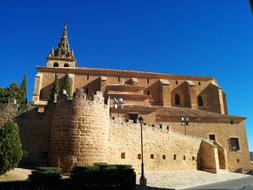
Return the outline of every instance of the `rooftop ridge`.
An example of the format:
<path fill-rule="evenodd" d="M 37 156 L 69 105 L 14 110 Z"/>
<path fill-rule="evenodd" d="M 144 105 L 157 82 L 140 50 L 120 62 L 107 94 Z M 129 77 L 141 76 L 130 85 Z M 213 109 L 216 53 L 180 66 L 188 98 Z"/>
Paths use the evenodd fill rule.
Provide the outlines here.
<path fill-rule="evenodd" d="M 138 77 L 147 78 L 145 77 L 156 78 L 170 77 L 173 78 L 182 78 L 182 80 L 199 80 L 201 79 L 207 81 L 213 80 L 215 79 L 211 77 L 197 76 L 188 76 L 172 74 L 160 73 L 149 72 L 141 71 L 121 70 L 112 69 L 94 68 L 88 68 L 84 67 L 80 68 L 81 67 L 73 68 L 58 68 L 60 67 L 54 68 L 56 67 L 51 68 L 47 67 L 37 66 L 38 71 L 44 71 L 48 72 L 53 71 L 51 72 L 68 73 L 77 73 L 93 72 L 95 71 L 100 73 L 100 75 L 107 76 L 111 75 L 116 74 L 123 76 L 130 77 L 138 75 Z M 91 74 L 93 73 L 88 73 Z M 133 75 L 128 75 L 131 74 Z"/>

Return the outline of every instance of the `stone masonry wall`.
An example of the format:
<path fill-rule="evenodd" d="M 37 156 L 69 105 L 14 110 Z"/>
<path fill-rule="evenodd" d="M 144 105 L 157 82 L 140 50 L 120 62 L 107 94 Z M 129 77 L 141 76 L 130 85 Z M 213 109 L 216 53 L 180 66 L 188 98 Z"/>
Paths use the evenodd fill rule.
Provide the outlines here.
<path fill-rule="evenodd" d="M 248 148 L 247 138 L 245 129 L 244 125 L 244 121 L 236 124 L 231 125 L 230 123 L 194 123 L 190 121 L 190 122 L 186 129 L 186 132 L 188 135 L 200 137 L 205 139 L 209 139 L 209 135 L 211 134 L 215 135 L 216 141 L 218 143 L 227 151 L 227 155 L 228 167 L 229 171 L 239 171 L 242 169 L 248 170 L 250 167 L 250 161 L 249 163 L 250 158 Z M 180 133 L 184 134 L 184 127 L 181 126 L 181 123 L 177 122 L 169 122 L 167 123 L 162 123 L 166 125 L 167 125 L 173 130 Z M 230 138 L 238 138 L 240 150 L 236 151 L 232 151 L 231 149 L 231 145 Z"/>
<path fill-rule="evenodd" d="M 165 128 L 165 125 L 163 129 L 156 129 L 150 126 L 144 125 L 143 128 L 144 158 L 145 166 L 146 170 L 193 170 L 197 169 L 198 152 L 200 147 L 201 142 L 201 138 L 197 138 L 183 135 L 167 131 Z M 128 164 L 132 165 L 138 172 L 140 169 L 140 162 L 141 164 L 140 155 L 141 151 L 140 138 L 140 125 L 131 123 L 122 123 L 117 120 L 111 120 L 109 138 L 109 146 L 108 155 L 107 159 L 109 163 Z"/>
<path fill-rule="evenodd" d="M 89 99 L 84 92 L 77 92 L 72 101 L 68 101 L 66 97 L 59 97 L 54 109 L 54 114 L 52 122 L 50 145 L 49 161 L 52 166 L 60 166 L 64 172 L 69 172 L 72 166 L 76 164 L 78 165 L 91 164 L 95 162 L 107 162 L 106 158 L 108 146 L 109 118 L 109 107 L 104 104 L 102 93 L 94 96 L 94 100 L 89 100 Z"/>
<path fill-rule="evenodd" d="M 138 80 L 138 86 L 142 86 L 145 87 L 144 91 L 150 90 L 151 95 L 152 105 L 162 105 L 166 106 L 175 105 L 174 96 L 176 92 L 180 94 L 181 98 L 182 106 L 191 107 L 213 112 L 221 113 L 220 97 L 218 91 L 218 87 L 212 84 L 212 78 L 194 77 L 174 76 L 157 74 L 122 71 L 103 70 L 95 69 L 87 69 L 77 68 L 73 69 L 67 68 L 48 68 L 38 67 L 39 74 L 44 76 L 40 80 L 40 85 L 35 82 L 35 89 L 41 93 L 39 93 L 34 94 L 34 99 L 47 100 L 51 90 L 54 79 L 55 74 L 58 74 L 59 79 L 66 74 L 72 74 L 74 79 L 73 84 L 74 84 L 73 89 L 74 90 L 81 88 L 88 88 L 93 92 L 102 90 L 104 92 L 106 85 L 117 84 L 122 84 L 122 81 L 127 81 L 134 77 Z M 169 87 L 165 88 L 161 88 L 160 79 L 167 79 L 170 83 Z M 203 97 L 204 105 L 200 107 L 197 107 L 197 96 L 200 95 Z M 185 84 L 186 80 L 188 80 L 195 85 L 189 88 Z M 225 101 L 223 104 L 224 108 L 222 108 L 224 111 L 227 110 Z M 101 77 L 106 77 L 106 81 L 101 82 Z M 222 99 L 225 99 L 225 94 L 223 94 Z M 138 104 L 137 101 L 134 102 Z M 37 97 L 38 95 L 41 97 Z"/>

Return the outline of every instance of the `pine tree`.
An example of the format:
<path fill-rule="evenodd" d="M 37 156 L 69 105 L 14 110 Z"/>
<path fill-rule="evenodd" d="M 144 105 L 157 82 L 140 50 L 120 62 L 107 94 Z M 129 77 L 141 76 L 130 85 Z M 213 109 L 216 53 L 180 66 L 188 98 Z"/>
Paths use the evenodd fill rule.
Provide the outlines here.
<path fill-rule="evenodd" d="M 20 89 L 20 108 L 21 110 L 25 110 L 27 102 L 27 78 L 25 74 L 23 80 L 24 81 L 22 81 Z"/>
<path fill-rule="evenodd" d="M 68 97 L 68 99 L 71 99 L 71 92 L 72 84 L 71 80 L 69 76 L 69 74 L 65 75 L 62 88 L 63 91 L 66 91 L 66 93 Z"/>
<path fill-rule="evenodd" d="M 58 77 L 55 73 L 55 79 L 52 87 L 50 96 L 49 97 L 49 101 L 54 101 L 55 97 L 55 95 L 58 95 L 59 93 L 59 84 Z"/>

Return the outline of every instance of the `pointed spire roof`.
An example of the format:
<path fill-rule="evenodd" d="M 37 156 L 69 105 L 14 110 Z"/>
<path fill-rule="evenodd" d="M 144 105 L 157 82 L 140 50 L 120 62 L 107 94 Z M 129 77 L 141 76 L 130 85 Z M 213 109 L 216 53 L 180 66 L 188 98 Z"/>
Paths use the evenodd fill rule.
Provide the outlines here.
<path fill-rule="evenodd" d="M 56 48 L 55 51 L 52 47 L 52 50 L 49 55 L 48 58 L 52 58 L 55 59 L 53 58 L 64 59 L 73 60 L 75 59 L 73 54 L 70 48 L 69 41 L 68 41 L 67 24 L 64 25 L 64 29 L 62 35 L 62 36 L 59 43 L 58 44 L 57 50 Z"/>

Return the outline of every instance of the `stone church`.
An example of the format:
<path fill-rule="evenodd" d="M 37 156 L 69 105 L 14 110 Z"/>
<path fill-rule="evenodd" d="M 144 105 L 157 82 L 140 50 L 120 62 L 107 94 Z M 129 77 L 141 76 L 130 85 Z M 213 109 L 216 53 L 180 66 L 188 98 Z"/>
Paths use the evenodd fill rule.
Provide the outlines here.
<path fill-rule="evenodd" d="M 73 52 L 70 47 L 68 39 L 66 24 L 57 49 L 52 49 L 47 58 L 46 67 L 37 66 L 38 73 L 35 77 L 33 97 L 33 106 L 26 112 L 16 118 L 20 128 L 21 138 L 25 155 L 23 159 L 24 163 L 37 166 L 60 166 L 64 172 L 68 173 L 73 166 L 103 162 L 115 164 L 130 164 L 140 172 L 141 158 L 140 126 L 143 126 L 144 161 L 146 170 L 203 170 L 216 173 L 222 170 L 237 171 L 246 171 L 252 169 L 244 123 L 245 117 L 228 115 L 226 96 L 222 89 L 214 78 L 206 77 L 180 76 L 145 72 L 87 68 L 79 68 Z M 48 102 L 56 74 L 61 87 L 64 78 L 67 74 L 71 81 L 71 94 L 67 95 L 63 90 L 56 96 L 53 102 Z M 138 120 L 141 116 L 143 121 Z"/>

